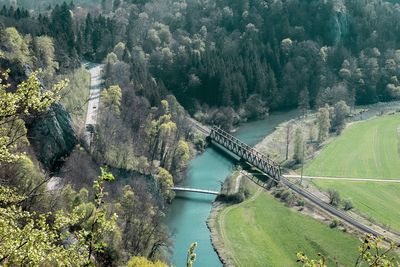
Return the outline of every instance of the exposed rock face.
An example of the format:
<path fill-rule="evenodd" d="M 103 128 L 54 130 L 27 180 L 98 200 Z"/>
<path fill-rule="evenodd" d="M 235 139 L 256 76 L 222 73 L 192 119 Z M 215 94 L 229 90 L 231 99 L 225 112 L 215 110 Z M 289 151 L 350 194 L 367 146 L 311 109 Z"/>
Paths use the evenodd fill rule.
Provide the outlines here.
<path fill-rule="evenodd" d="M 349 18 L 345 4 L 343 0 L 338 0 L 340 1 L 336 1 L 334 6 L 335 16 L 331 19 L 330 24 L 330 37 L 333 44 L 335 44 L 339 43 L 342 39 L 342 37 L 346 36 L 348 34 L 349 26 Z"/>
<path fill-rule="evenodd" d="M 336 12 L 336 13 L 331 22 L 331 34 L 330 34 L 332 41 L 333 45 L 339 43 L 342 39 L 342 37 L 346 36 L 348 33 L 349 22 L 348 21 L 348 17 L 347 13 L 341 12 Z"/>
<path fill-rule="evenodd" d="M 41 161 L 45 168 L 52 170 L 57 169 L 60 161 L 64 158 L 69 155 L 74 148 L 77 142 L 75 132 L 72 126 L 72 122 L 69 113 L 61 106 L 63 105 L 57 103 L 52 106 L 49 115 L 34 121 L 29 127 L 28 136 L 39 160 Z"/>

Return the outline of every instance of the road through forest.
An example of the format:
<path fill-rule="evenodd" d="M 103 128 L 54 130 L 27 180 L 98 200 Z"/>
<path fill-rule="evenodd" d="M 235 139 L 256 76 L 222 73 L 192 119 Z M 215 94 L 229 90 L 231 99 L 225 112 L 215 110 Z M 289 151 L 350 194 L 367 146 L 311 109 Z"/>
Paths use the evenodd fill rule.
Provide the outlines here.
<path fill-rule="evenodd" d="M 91 133 L 88 129 L 88 125 L 97 125 L 97 119 L 100 100 L 100 95 L 102 83 L 102 73 L 103 65 L 96 65 L 89 63 L 85 64 L 85 66 L 88 70 L 90 72 L 91 78 L 90 92 L 89 96 L 87 112 L 85 123 L 86 132 L 85 133 L 85 139 L 89 146 L 91 141 Z"/>

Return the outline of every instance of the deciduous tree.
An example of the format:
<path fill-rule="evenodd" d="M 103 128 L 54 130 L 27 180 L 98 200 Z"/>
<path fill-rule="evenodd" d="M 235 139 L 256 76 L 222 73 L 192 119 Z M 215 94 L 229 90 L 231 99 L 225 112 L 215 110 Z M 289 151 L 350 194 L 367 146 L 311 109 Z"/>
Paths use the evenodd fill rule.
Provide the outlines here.
<path fill-rule="evenodd" d="M 317 114 L 318 132 L 318 140 L 319 142 L 323 142 L 328 137 L 330 128 L 331 128 L 330 115 L 329 108 L 330 107 L 326 106 L 319 109 Z"/>

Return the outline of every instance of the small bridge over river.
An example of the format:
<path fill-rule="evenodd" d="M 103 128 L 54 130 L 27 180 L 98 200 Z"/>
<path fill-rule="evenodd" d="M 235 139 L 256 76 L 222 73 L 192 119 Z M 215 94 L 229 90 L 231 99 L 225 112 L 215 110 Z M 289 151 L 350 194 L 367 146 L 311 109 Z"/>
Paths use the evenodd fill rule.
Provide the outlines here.
<path fill-rule="evenodd" d="M 169 189 L 172 190 L 176 192 L 189 192 L 198 193 L 214 195 L 220 195 L 220 192 L 211 190 L 199 189 L 192 188 L 178 187 L 173 187 Z"/>
<path fill-rule="evenodd" d="M 208 140 L 214 143 L 219 145 L 228 151 L 232 153 L 238 157 L 242 160 L 257 168 L 271 179 L 277 183 L 281 180 L 281 172 L 280 165 L 270 159 L 256 150 L 220 128 L 216 127 L 208 128 L 199 124 L 195 121 L 192 121 L 196 128 L 202 132 L 207 136 Z M 177 187 L 173 187 L 169 189 L 178 192 L 190 192 L 207 194 L 216 195 L 220 195 L 220 192 L 209 190 L 193 188 Z"/>

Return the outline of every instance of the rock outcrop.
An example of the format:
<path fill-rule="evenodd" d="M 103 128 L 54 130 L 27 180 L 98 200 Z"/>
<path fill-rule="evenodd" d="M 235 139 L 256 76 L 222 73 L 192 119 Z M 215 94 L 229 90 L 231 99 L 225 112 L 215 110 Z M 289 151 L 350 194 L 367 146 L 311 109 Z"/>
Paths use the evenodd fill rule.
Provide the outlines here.
<path fill-rule="evenodd" d="M 49 114 L 32 122 L 28 127 L 28 136 L 32 146 L 33 147 L 38 158 L 46 169 L 51 170 L 55 170 L 59 167 L 62 160 L 71 153 L 77 143 L 77 139 L 72 124 L 71 118 L 69 114 L 62 106 L 63 105 L 57 103 L 52 106 Z"/>
<path fill-rule="evenodd" d="M 349 18 L 345 4 L 343 0 L 338 0 L 340 1 L 335 2 L 334 8 L 335 14 L 330 21 L 330 29 L 329 34 L 332 44 L 336 44 L 340 42 L 341 42 L 342 38 L 346 36 L 348 34 L 349 30 Z"/>

